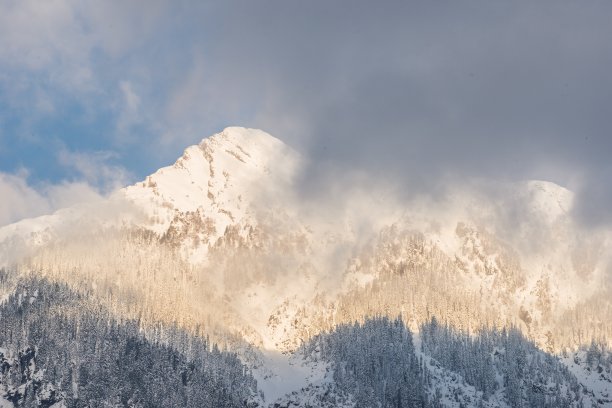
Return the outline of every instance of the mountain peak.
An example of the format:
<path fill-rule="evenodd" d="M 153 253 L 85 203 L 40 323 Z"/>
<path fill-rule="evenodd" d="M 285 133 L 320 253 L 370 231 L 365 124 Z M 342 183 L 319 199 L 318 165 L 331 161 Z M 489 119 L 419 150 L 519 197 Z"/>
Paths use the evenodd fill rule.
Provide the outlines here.
<path fill-rule="evenodd" d="M 222 131 L 211 136 L 205 138 L 198 144 L 186 148 L 183 154 L 172 167 L 177 168 L 186 168 L 188 161 L 201 159 L 203 154 L 205 160 L 209 163 L 209 172 L 212 178 L 214 174 L 213 162 L 226 161 L 221 156 L 229 156 L 229 162 L 239 166 L 238 162 L 251 166 L 259 167 L 281 155 L 296 155 L 282 141 L 261 130 L 238 127 L 227 127 Z M 168 168 L 161 168 L 158 172 L 167 171 Z M 226 163 L 230 168 L 235 166 Z"/>
<path fill-rule="evenodd" d="M 188 147 L 180 158 L 171 166 L 161 168 L 142 182 L 124 189 L 125 196 L 153 218 L 159 221 L 155 230 L 162 234 L 177 213 L 183 213 L 199 211 L 215 221 L 218 231 L 223 232 L 226 226 L 239 221 L 246 216 L 255 198 L 270 192 L 286 188 L 300 161 L 298 154 L 278 139 L 261 130 L 238 127 L 228 127 L 222 131 L 204 139 L 199 144 Z"/>

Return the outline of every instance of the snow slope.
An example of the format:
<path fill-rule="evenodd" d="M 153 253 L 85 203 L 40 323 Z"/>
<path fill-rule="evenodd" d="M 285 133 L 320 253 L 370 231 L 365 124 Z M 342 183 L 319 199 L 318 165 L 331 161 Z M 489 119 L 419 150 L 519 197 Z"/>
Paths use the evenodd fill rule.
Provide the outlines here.
<path fill-rule="evenodd" d="M 414 255 L 406 242 L 387 231 L 418 233 L 428 251 L 452 263 L 454 270 L 463 271 L 456 290 L 487 293 L 492 304 L 524 323 L 523 329 L 544 347 L 551 322 L 605 290 L 609 277 L 612 236 L 608 231 L 583 231 L 571 220 L 573 193 L 562 187 L 543 180 L 501 184 L 492 189 L 475 190 L 457 186 L 439 203 L 423 197 L 407 202 L 376 186 L 343 186 L 343 199 L 319 204 L 303 203 L 297 191 L 305 159 L 281 141 L 260 130 L 230 127 L 188 148 L 173 165 L 160 169 L 137 184 L 119 190 L 105 201 L 62 210 L 52 215 L 22 221 L 0 228 L 0 266 L 35 269 L 80 286 L 84 280 L 96 287 L 112 288 L 100 296 L 118 297 L 112 301 L 119 314 L 125 312 L 123 296 L 130 296 L 130 313 L 138 313 L 139 307 L 151 309 L 151 320 L 164 316 L 171 320 L 180 311 L 185 325 L 195 325 L 217 313 L 216 322 L 263 350 L 262 359 L 273 373 L 260 375 L 267 394 L 275 398 L 285 392 L 323 379 L 308 379 L 313 373 L 279 354 L 294 349 L 304 340 L 296 322 L 316 305 L 324 305 L 325 322 L 310 321 L 305 336 L 312 335 L 336 318 L 334 299 L 352 289 L 375 284 L 385 266 L 396 266 Z M 120 237 L 137 232 L 139 240 L 117 259 L 109 260 L 123 241 L 110 249 L 82 250 L 92 237 Z M 150 274 L 142 269 L 162 250 L 167 252 L 163 267 Z M 172 302 L 149 300 L 172 295 Z M 70 272 L 58 271 L 69 265 Z"/>

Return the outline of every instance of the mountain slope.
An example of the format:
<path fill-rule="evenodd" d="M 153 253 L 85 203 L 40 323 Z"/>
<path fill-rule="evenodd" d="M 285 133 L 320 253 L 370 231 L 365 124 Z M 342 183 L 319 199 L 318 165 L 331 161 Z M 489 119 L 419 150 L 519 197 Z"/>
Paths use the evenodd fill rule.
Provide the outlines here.
<path fill-rule="evenodd" d="M 263 131 L 231 127 L 191 147 L 171 166 L 162 168 L 141 182 L 123 189 L 102 202 L 79 206 L 0 228 L 0 264 L 7 272 L 2 284 L 3 295 L 10 294 L 24 277 L 45 278 L 92 297 L 119 319 L 135 319 L 145 328 L 176 324 L 194 335 L 209 335 L 215 341 L 239 351 L 264 388 L 273 389 L 274 397 L 312 382 L 325 383 L 322 372 L 312 377 L 315 367 L 295 368 L 301 365 L 282 354 L 295 351 L 314 336 L 337 325 L 380 315 L 402 318 L 415 333 L 434 315 L 456 328 L 472 332 L 483 326 L 515 326 L 547 353 L 574 352 L 594 339 L 609 346 L 612 338 L 611 235 L 609 231 L 584 231 L 571 220 L 572 192 L 543 180 L 501 184 L 479 188 L 456 186 L 442 199 L 417 197 L 409 201 L 374 183 L 365 190 L 360 186 L 344 185 L 340 195 L 304 201 L 298 185 L 305 161 L 298 153 Z M 298 381 L 281 380 L 281 372 L 304 377 Z"/>

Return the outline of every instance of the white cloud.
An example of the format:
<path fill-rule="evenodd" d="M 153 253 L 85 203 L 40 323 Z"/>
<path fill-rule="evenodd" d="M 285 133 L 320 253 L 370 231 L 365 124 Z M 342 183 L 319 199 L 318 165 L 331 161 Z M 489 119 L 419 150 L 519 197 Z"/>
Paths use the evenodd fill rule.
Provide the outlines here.
<path fill-rule="evenodd" d="M 0 172 L 0 227 L 25 218 L 29 218 L 52 213 L 59 209 L 69 207 L 79 203 L 90 203 L 100 201 L 118 189 L 125 186 L 131 182 L 133 176 L 126 169 L 121 166 L 108 163 L 116 158 L 116 153 L 107 151 L 81 152 L 73 152 L 63 148 L 57 155 L 59 164 L 73 170 L 76 177 L 72 180 L 63 180 L 56 183 L 45 182 L 33 184 L 28 181 L 29 174 L 27 170 L 23 169 L 15 173 Z"/>
<path fill-rule="evenodd" d="M 125 103 L 128 111 L 133 113 L 137 112 L 140 106 L 140 99 L 138 95 L 133 90 L 131 82 L 127 81 L 120 81 L 120 88 L 123 94 Z"/>
<path fill-rule="evenodd" d="M 39 186 L 33 186 L 28 183 L 26 172 L 22 171 L 15 174 L 0 173 L 0 219 L 0 227 L 23 219 L 52 213 L 58 209 L 85 202 L 94 202 L 102 199 L 102 194 L 95 188 L 83 181 L 75 182 L 64 182 L 57 184 L 46 184 Z"/>
<path fill-rule="evenodd" d="M 143 7 L 137 2 L 84 2 L 76 0 L 58 0 L 36 1 L 32 0 L 14 1 L 9 0 L 0 3 L 0 65 L 28 71 L 45 71 L 51 80 L 80 88 L 93 85 L 96 81 L 95 66 L 92 54 L 99 49 L 112 58 L 121 57 L 140 42 L 145 41 L 153 31 L 158 21 L 164 14 L 164 8 L 170 5 L 155 1 L 147 2 L 147 7 Z"/>
<path fill-rule="evenodd" d="M 54 210 L 69 207 L 78 203 L 84 203 L 97 202 L 105 197 L 104 193 L 87 183 L 82 181 L 75 182 L 63 182 L 59 184 L 48 185 L 42 190 L 44 195 L 47 197 Z"/>
<path fill-rule="evenodd" d="M 96 186 L 99 191 L 105 194 L 109 193 L 128 184 L 131 180 L 132 176 L 124 167 L 107 163 L 117 157 L 116 153 L 107 151 L 81 152 L 75 152 L 63 149 L 58 152 L 58 160 L 61 165 L 75 170 L 82 180 L 88 185 Z"/>
<path fill-rule="evenodd" d="M 203 77 L 204 63 L 203 57 L 194 61 L 191 52 L 198 48 L 183 41 L 181 29 L 202 20 L 194 17 L 205 6 L 192 4 L 186 9 L 166 0 L 151 0 L 146 3 L 127 1 L 84 2 L 79 0 L 18 1 L 8 0 L 0 2 L 0 87 L 3 103 L 8 109 L 0 114 L 15 119 L 18 129 L 11 131 L 10 137 L 26 141 L 35 134 L 44 139 L 46 130 L 38 130 L 38 126 L 48 120 L 64 119 L 68 115 L 66 123 L 89 124 L 95 127 L 100 120 L 109 130 L 99 137 L 107 140 L 97 144 L 117 149 L 140 144 L 154 156 L 167 158 L 158 146 L 181 148 L 229 124 L 219 120 L 203 129 L 204 124 L 211 123 L 226 108 L 210 102 L 216 99 L 228 103 L 216 93 L 207 92 L 208 78 Z M 204 24 L 184 39 L 200 35 Z M 76 112 L 80 117 L 75 121 L 69 116 Z M 0 134 L 2 140 L 10 136 Z M 147 144 L 140 143 L 146 136 Z"/>
<path fill-rule="evenodd" d="M 27 184 L 26 180 L 23 174 L 12 175 L 4 173 L 0 173 L 0 195 L 3 199 L 0 199 L 0 225 L 5 225 L 23 218 L 33 215 L 38 215 L 50 212 L 51 208 L 49 201 L 33 188 Z"/>
<path fill-rule="evenodd" d="M 131 81 L 123 80 L 119 82 L 119 89 L 123 98 L 120 103 L 116 104 L 115 109 L 117 113 L 117 120 L 115 128 L 116 132 L 115 141 L 121 144 L 135 139 L 133 132 L 133 128 L 144 123 L 144 121 L 152 121 L 144 115 L 143 117 L 140 107 L 141 105 L 141 98 L 136 92 Z"/>
<path fill-rule="evenodd" d="M 114 112 L 116 116 L 110 125 L 119 135 L 108 134 L 109 143 L 123 142 L 133 125 L 141 124 L 142 98 L 136 91 L 138 87 L 131 78 L 138 78 L 148 84 L 147 63 L 140 60 L 132 61 L 134 50 L 144 43 L 150 42 L 163 22 L 159 20 L 168 15 L 172 3 L 152 0 L 144 8 L 140 2 L 84 2 L 76 0 L 20 1 L 0 1 L 0 88 L 4 105 L 19 112 L 27 111 L 29 115 L 16 118 L 21 126 L 19 132 L 10 137 L 26 138 L 39 119 L 66 114 L 66 107 L 56 108 L 62 104 L 77 102 L 82 120 L 93 120 L 107 112 Z"/>
<path fill-rule="evenodd" d="M 76 16 L 73 7 L 65 0 L 51 0 L 46 2 L 23 1 L 10 1 L 2 3 L 0 15 L 0 35 L 3 39 L 0 46 L 0 54 L 4 64 L 26 69 L 35 70 L 45 68 L 60 59 L 64 61 L 81 59 L 81 54 L 84 50 L 83 44 L 88 40 L 79 29 Z"/>

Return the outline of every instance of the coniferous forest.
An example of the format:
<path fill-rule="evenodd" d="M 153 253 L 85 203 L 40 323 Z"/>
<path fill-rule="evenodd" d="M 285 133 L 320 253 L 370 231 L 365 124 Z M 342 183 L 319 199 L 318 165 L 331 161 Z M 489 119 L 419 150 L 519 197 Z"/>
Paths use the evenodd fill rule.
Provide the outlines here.
<path fill-rule="evenodd" d="M 30 277 L 20 282 L 0 306 L 0 396 L 17 407 L 96 407 L 115 406 L 144 407 L 260 407 L 264 404 L 257 383 L 248 367 L 237 354 L 219 348 L 205 337 L 187 332 L 177 326 L 146 328 L 137 320 L 119 320 L 85 294 L 75 292 L 63 284 Z M 331 384 L 326 391 L 302 406 L 338 406 L 402 408 L 456 406 L 577 407 L 585 406 L 587 392 L 559 358 L 541 351 L 516 328 L 483 328 L 474 333 L 464 332 L 434 318 L 419 327 L 415 335 L 399 316 L 395 319 L 380 316 L 349 324 L 341 324 L 308 340 L 296 351 L 306 359 L 327 364 Z M 606 348 L 594 342 L 584 352 L 586 368 L 607 376 L 612 368 L 612 356 Z M 300 406 L 280 402 L 269 406 L 280 407 Z"/>
<path fill-rule="evenodd" d="M 235 354 L 219 350 L 216 346 L 201 338 L 186 335 L 177 328 L 167 328 L 163 336 L 171 341 L 166 344 L 144 337 L 137 321 L 117 321 L 101 308 L 91 304 L 86 296 L 72 292 L 63 285 L 34 279 L 20 284 L 15 292 L 0 306 L 0 371 L 0 386 L 5 398 L 18 407 L 51 406 L 60 402 L 69 407 L 129 406 L 134 407 L 243 407 L 256 387 L 255 382 Z"/>
<path fill-rule="evenodd" d="M 315 355 L 330 362 L 334 370 L 334 381 L 340 390 L 354 396 L 356 407 L 440 407 L 455 402 L 462 406 L 482 406 L 494 398 L 512 407 L 560 407 L 583 406 L 583 392 L 577 380 L 557 358 L 541 351 L 515 328 L 503 329 L 484 329 L 474 334 L 463 333 L 433 319 L 420 327 L 420 348 L 415 350 L 412 333 L 399 318 L 392 320 L 386 317 L 374 317 L 364 322 L 338 326 L 331 332 L 317 336 L 302 349 L 306 355 Z M 455 385 L 450 395 L 444 395 L 440 387 L 445 372 L 450 374 Z M 467 386 L 473 387 L 477 399 L 463 393 Z M 601 362 L 610 372 L 610 359 Z M 601 368 L 600 361 L 590 363 Z"/>

